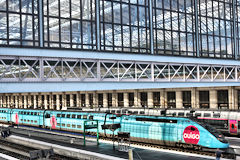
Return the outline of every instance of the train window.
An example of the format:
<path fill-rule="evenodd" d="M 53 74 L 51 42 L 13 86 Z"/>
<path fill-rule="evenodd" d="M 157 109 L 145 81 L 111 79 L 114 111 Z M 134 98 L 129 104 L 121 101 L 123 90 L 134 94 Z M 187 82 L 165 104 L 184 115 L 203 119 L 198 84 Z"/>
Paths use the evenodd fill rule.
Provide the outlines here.
<path fill-rule="evenodd" d="M 220 117 L 220 113 L 215 113 L 214 112 L 213 117 L 218 118 Z"/>
<path fill-rule="evenodd" d="M 89 116 L 89 120 L 93 120 L 93 116 L 91 116 L 93 115 Z"/>
<path fill-rule="evenodd" d="M 169 123 L 177 123 L 177 120 L 167 119 L 161 119 L 147 118 L 136 118 L 136 121 L 141 121 L 152 122 L 156 122 Z"/>
<path fill-rule="evenodd" d="M 30 122 L 30 120 L 27 120 L 27 122 Z"/>
<path fill-rule="evenodd" d="M 65 118 L 65 114 L 62 114 L 62 118 Z"/>
<path fill-rule="evenodd" d="M 24 119 L 24 122 L 26 122 L 26 119 Z"/>
<path fill-rule="evenodd" d="M 209 113 L 204 113 L 204 117 L 211 117 L 211 114 Z"/>
<path fill-rule="evenodd" d="M 70 114 L 67 114 L 67 118 L 70 118 Z"/>
<path fill-rule="evenodd" d="M 87 115 L 83 115 L 83 119 L 87 119 Z"/>
<path fill-rule="evenodd" d="M 30 115 L 30 112 L 27 112 L 27 115 Z"/>
<path fill-rule="evenodd" d="M 195 115 L 196 117 L 201 116 L 201 113 L 195 113 Z"/>
<path fill-rule="evenodd" d="M 81 119 L 81 115 L 77 115 L 77 119 Z"/>
<path fill-rule="evenodd" d="M 184 116 L 184 112 L 180 112 L 179 111 L 178 116 Z"/>
<path fill-rule="evenodd" d="M 20 119 L 20 121 L 23 121 L 23 119 Z"/>
<path fill-rule="evenodd" d="M 176 112 L 175 112 L 171 114 L 173 115 L 171 116 L 176 116 Z"/>
<path fill-rule="evenodd" d="M 33 123 L 33 120 L 31 120 L 31 123 Z"/>
<path fill-rule="evenodd" d="M 26 115 L 26 112 L 22 113 L 25 115 Z"/>
<path fill-rule="evenodd" d="M 67 127 L 70 127 L 70 124 L 67 124 Z"/>
<path fill-rule="evenodd" d="M 119 110 L 117 110 L 117 113 L 120 114 L 122 112 Z"/>
<path fill-rule="evenodd" d="M 81 128 L 81 125 L 77 125 L 77 128 Z"/>
<path fill-rule="evenodd" d="M 134 111 L 133 114 L 138 114 L 138 111 Z"/>
<path fill-rule="evenodd" d="M 58 124 L 56 125 L 60 127 L 60 123 L 56 123 Z"/>
<path fill-rule="evenodd" d="M 76 125 L 72 124 L 72 128 L 76 128 Z"/>
<path fill-rule="evenodd" d="M 61 117 L 61 114 L 57 114 L 57 117 Z"/>
<path fill-rule="evenodd" d="M 188 117 L 193 116 L 193 113 L 187 113 L 186 116 Z"/>
<path fill-rule="evenodd" d="M 32 112 L 30 112 L 30 115 L 34 115 L 34 113 Z"/>
<path fill-rule="evenodd" d="M 140 111 L 140 114 L 145 114 L 145 112 L 144 111 Z"/>
<path fill-rule="evenodd" d="M 62 123 L 62 127 L 65 127 L 65 125 L 66 124 Z"/>
<path fill-rule="evenodd" d="M 72 118 L 76 118 L 76 115 L 74 114 L 73 113 Z"/>
<path fill-rule="evenodd" d="M 111 113 L 115 113 L 115 110 L 112 110 Z"/>
<path fill-rule="evenodd" d="M 37 123 L 36 119 L 34 122 L 35 123 Z"/>
<path fill-rule="evenodd" d="M 50 118 L 50 114 L 47 113 L 45 116 L 45 118 Z"/>
<path fill-rule="evenodd" d="M 36 117 L 37 113 L 37 112 L 35 112 L 34 114 Z"/>

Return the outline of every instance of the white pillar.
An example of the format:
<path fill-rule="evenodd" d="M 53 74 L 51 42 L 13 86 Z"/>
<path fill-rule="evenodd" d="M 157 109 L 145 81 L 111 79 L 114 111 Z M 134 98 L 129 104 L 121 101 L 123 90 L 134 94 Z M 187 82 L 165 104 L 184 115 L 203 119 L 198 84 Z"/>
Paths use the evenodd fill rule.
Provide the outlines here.
<path fill-rule="evenodd" d="M 124 92 L 123 94 L 124 98 L 123 96 L 124 103 L 124 107 L 129 107 L 129 99 L 128 95 L 129 93 Z"/>
<path fill-rule="evenodd" d="M 183 102 L 182 95 L 182 91 L 176 91 L 176 108 L 183 108 Z"/>
<path fill-rule="evenodd" d="M 4 107 L 7 107 L 7 96 L 5 94 L 3 97 L 3 101 Z"/>
<path fill-rule="evenodd" d="M 89 107 L 89 94 L 87 92 L 85 95 L 85 102 L 86 106 L 84 107 Z"/>
<path fill-rule="evenodd" d="M 73 94 L 70 94 L 70 107 L 74 107 L 74 103 Z"/>
<path fill-rule="evenodd" d="M 152 108 L 153 106 L 153 92 L 149 91 L 151 92 L 147 92 L 147 102 L 148 108 Z"/>
<path fill-rule="evenodd" d="M 112 94 L 112 107 L 118 107 L 117 100 L 117 94 L 115 90 Z"/>
<path fill-rule="evenodd" d="M 103 93 L 103 107 L 108 107 L 108 104 L 107 93 Z"/>
<path fill-rule="evenodd" d="M 98 106 L 98 97 L 96 92 L 93 92 L 93 108 L 97 108 Z"/>
<path fill-rule="evenodd" d="M 48 102 L 47 95 L 44 95 L 44 109 L 48 109 Z"/>
<path fill-rule="evenodd" d="M 38 97 L 38 108 L 42 109 L 43 104 L 42 100 L 42 96 L 39 92 Z"/>
<path fill-rule="evenodd" d="M 56 96 L 56 110 L 60 110 L 60 95 L 58 93 Z"/>
<path fill-rule="evenodd" d="M 191 93 L 191 106 L 192 108 L 196 108 L 196 104 L 197 96 L 196 98 L 197 94 L 196 91 L 197 93 L 196 88 L 192 88 Z"/>
<path fill-rule="evenodd" d="M 33 106 L 34 104 L 34 109 L 38 108 L 37 107 L 37 98 L 35 94 L 34 97 L 34 102 Z"/>
<path fill-rule="evenodd" d="M 134 93 L 134 107 L 139 107 L 139 101 L 138 103 L 139 100 L 138 95 L 139 97 L 138 91 L 135 90 Z"/>
<path fill-rule="evenodd" d="M 19 105 L 18 101 L 18 97 L 20 96 L 16 95 L 15 96 L 15 108 L 19 108 L 19 106 L 17 105 Z"/>
<path fill-rule="evenodd" d="M 19 108 L 23 108 L 23 103 L 22 99 L 23 95 L 19 94 Z"/>
<path fill-rule="evenodd" d="M 234 100 L 235 102 L 234 97 L 235 99 L 234 92 L 234 87 L 230 86 L 228 89 L 228 99 L 229 103 L 228 101 L 229 105 L 229 109 L 234 109 Z"/>
<path fill-rule="evenodd" d="M 236 89 L 234 89 L 234 110 L 238 110 L 238 90 Z"/>
<path fill-rule="evenodd" d="M 166 107 L 167 105 L 167 94 L 165 90 L 161 90 L 160 93 L 160 100 L 161 108 L 168 108 Z"/>
<path fill-rule="evenodd" d="M 81 105 L 81 103 L 80 92 L 77 92 L 76 98 L 77 104 L 76 102 L 78 109 Z"/>
<path fill-rule="evenodd" d="M 210 108 L 216 109 L 217 107 L 218 109 L 217 98 L 217 90 L 213 90 L 213 89 L 209 91 L 210 104 Z"/>
<path fill-rule="evenodd" d="M 27 105 L 27 95 L 23 95 L 24 97 L 24 103 L 23 101 L 24 105 L 25 110 L 28 106 Z"/>
<path fill-rule="evenodd" d="M 199 95 L 199 90 L 196 90 L 196 95 L 195 100 L 196 104 L 195 102 L 195 108 L 200 108 Z"/>

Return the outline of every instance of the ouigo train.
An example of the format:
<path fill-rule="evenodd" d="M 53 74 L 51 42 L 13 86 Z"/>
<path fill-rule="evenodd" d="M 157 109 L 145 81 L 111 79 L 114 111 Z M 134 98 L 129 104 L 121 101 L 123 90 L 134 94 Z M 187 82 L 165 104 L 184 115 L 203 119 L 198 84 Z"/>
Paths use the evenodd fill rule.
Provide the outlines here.
<path fill-rule="evenodd" d="M 41 127 L 74 132 L 83 132 L 84 121 L 94 120 L 98 120 L 99 124 L 99 132 L 102 136 L 111 135 L 112 131 L 108 130 L 104 130 L 100 127 L 104 124 L 109 124 L 118 123 L 121 127 L 114 132 L 129 132 L 131 137 L 131 141 L 135 141 L 153 144 L 157 144 L 173 146 L 186 146 L 196 148 L 220 148 L 224 149 L 229 147 L 229 143 L 219 131 L 209 125 L 205 124 L 199 122 L 189 118 L 179 117 L 169 117 L 138 115 L 119 115 L 107 113 L 86 112 L 72 111 L 63 111 L 41 110 L 22 109 L 18 109 L 0 108 L 0 122 L 18 125 L 23 125 Z M 96 132 L 96 129 L 92 129 L 92 132 Z M 115 117 L 113 122 L 113 117 Z"/>

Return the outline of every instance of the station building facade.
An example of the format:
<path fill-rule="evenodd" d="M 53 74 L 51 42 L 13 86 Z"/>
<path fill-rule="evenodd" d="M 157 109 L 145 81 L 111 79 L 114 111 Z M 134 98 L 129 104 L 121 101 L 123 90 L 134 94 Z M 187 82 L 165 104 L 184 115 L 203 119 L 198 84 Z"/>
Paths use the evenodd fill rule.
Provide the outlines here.
<path fill-rule="evenodd" d="M 4 107 L 58 109 L 65 109 L 69 107 L 139 107 L 162 108 L 207 108 L 230 109 L 238 110 L 240 106 L 240 6 L 240 0 L 60 0 L 0 0 L 0 105 Z"/>

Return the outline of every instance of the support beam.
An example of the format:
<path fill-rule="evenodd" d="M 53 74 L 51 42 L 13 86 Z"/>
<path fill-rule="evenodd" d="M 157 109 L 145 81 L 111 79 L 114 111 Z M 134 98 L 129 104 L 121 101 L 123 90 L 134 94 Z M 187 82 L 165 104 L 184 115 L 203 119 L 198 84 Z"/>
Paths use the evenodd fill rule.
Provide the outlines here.
<path fill-rule="evenodd" d="M 153 106 L 153 92 L 149 91 L 148 93 L 147 91 L 147 102 L 148 108 L 152 108 Z"/>
<path fill-rule="evenodd" d="M 40 47 L 43 47 L 44 45 L 44 29 L 43 31 L 44 27 L 43 14 L 43 0 L 38 0 L 38 11 L 39 15 L 38 20 L 39 18 L 39 43 Z"/>
<path fill-rule="evenodd" d="M 195 10 L 194 8 L 195 14 L 195 31 L 196 39 L 195 37 L 196 45 L 196 56 L 199 57 L 200 57 L 199 46 L 199 27 L 198 12 L 198 0 L 194 0 L 194 4 L 195 8 L 194 6 Z"/>
<path fill-rule="evenodd" d="M 165 90 L 166 89 L 164 89 L 160 91 L 160 102 L 161 108 L 167 108 L 167 94 Z"/>
<path fill-rule="evenodd" d="M 108 107 L 108 104 L 107 93 L 103 93 L 103 107 L 106 107 L 104 108 Z"/>
<path fill-rule="evenodd" d="M 151 54 L 154 54 L 154 43 L 153 28 L 153 6 L 152 8 L 153 3 L 152 0 L 149 0 L 149 19 L 150 33 L 150 50 Z"/>

